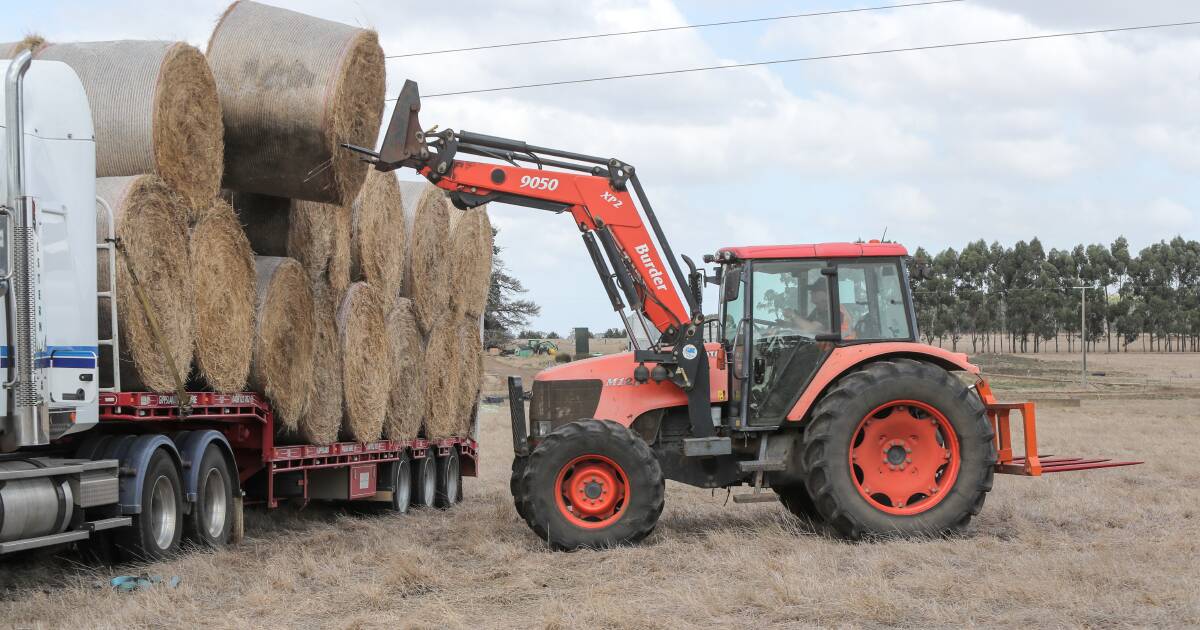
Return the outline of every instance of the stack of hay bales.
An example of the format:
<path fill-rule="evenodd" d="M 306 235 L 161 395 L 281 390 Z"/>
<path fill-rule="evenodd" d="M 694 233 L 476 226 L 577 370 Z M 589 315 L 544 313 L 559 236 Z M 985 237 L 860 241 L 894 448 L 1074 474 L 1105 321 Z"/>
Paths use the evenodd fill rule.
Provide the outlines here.
<path fill-rule="evenodd" d="M 116 267 L 121 388 L 172 392 L 178 382 L 215 391 L 257 390 L 271 402 L 283 439 L 322 444 L 341 439 L 360 441 L 463 435 L 470 431 L 482 376 L 480 327 L 490 279 L 491 231 L 485 210 L 457 211 L 440 190 L 426 183 L 400 185 L 393 174 L 373 171 L 340 144 L 374 145 L 384 113 L 385 61 L 374 32 L 244 0 L 228 7 L 209 39 L 206 55 L 181 42 L 48 43 L 34 36 L 16 44 L 0 44 L 0 56 L 21 48 L 34 49 L 38 58 L 67 62 L 81 78 L 91 106 L 96 130 L 98 194 L 110 208 L 123 253 Z M 99 290 L 108 289 L 109 260 L 99 257 Z M 132 289 L 135 276 L 154 316 L 148 317 Z M 108 237 L 108 213 L 98 212 L 97 239 Z M 107 303 L 101 303 L 101 336 L 112 330 Z"/>

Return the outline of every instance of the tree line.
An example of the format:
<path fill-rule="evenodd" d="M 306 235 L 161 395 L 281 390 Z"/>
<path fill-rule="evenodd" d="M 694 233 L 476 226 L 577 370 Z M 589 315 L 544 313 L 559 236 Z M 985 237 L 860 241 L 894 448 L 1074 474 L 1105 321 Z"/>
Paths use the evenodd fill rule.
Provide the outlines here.
<path fill-rule="evenodd" d="M 952 248 L 933 254 L 919 247 L 913 255 L 910 276 L 920 333 L 928 343 L 948 344 L 954 350 L 969 341 L 972 352 L 1040 352 L 1052 343 L 1056 351 L 1062 339 L 1068 351 L 1078 350 L 1081 336 L 1081 295 L 1086 293 L 1087 348 L 1126 351 L 1140 339 L 1142 350 L 1171 352 L 1200 351 L 1200 242 L 1179 237 L 1149 245 L 1133 255 L 1124 236 L 1109 245 L 1093 244 L 1046 251 L 1038 238 L 1008 247 L 979 240 L 968 244 L 959 251 Z"/>

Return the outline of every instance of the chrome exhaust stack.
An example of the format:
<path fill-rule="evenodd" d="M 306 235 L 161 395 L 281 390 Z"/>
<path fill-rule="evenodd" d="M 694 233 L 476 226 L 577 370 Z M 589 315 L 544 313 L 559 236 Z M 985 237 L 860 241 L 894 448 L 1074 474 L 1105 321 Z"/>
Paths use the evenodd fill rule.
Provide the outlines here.
<path fill-rule="evenodd" d="M 37 249 L 33 208 L 24 190 L 23 95 L 24 76 L 32 64 L 33 54 L 26 50 L 17 54 L 10 63 L 6 75 L 7 198 L 2 217 L 3 234 L 0 243 L 4 250 L 0 258 L 0 273 L 5 299 L 5 322 L 9 349 L 7 376 L 4 386 L 7 400 L 7 415 L 0 438 L 0 451 L 9 452 L 25 446 L 43 445 L 49 443 L 49 419 L 48 410 L 41 395 L 40 376 L 35 370 L 36 328 L 38 324 L 37 301 Z"/>

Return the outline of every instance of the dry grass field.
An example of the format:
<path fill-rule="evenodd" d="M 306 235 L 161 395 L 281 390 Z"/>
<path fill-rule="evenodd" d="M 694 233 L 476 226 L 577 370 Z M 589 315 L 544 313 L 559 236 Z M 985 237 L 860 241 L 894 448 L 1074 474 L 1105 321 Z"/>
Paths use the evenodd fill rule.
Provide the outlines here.
<path fill-rule="evenodd" d="M 983 512 L 964 535 L 954 538 L 849 544 L 833 539 L 772 505 L 734 506 L 724 495 L 670 484 L 661 525 L 643 547 L 569 553 L 550 553 L 517 518 L 509 499 L 510 436 L 504 405 L 485 406 L 481 427 L 482 477 L 466 480 L 466 502 L 447 512 L 416 512 L 404 517 L 355 514 L 322 507 L 249 513 L 245 543 L 221 552 L 196 552 L 152 566 L 88 567 L 70 555 L 11 558 L 0 571 L 0 619 L 13 626 L 74 627 L 595 627 L 628 628 L 751 627 L 1200 626 L 1200 413 L 1200 360 L 1194 355 L 1094 356 L 1092 365 L 1113 382 L 1141 382 L 1137 389 L 1098 385 L 1086 391 L 1064 382 L 1076 365 L 1061 354 L 1051 361 L 1004 357 L 984 362 L 993 371 L 1027 375 L 1040 380 L 997 379 L 1002 397 L 1016 398 L 1015 385 L 1046 398 L 1082 397 L 1079 408 L 1046 405 L 1039 413 L 1043 452 L 1146 459 L 1146 465 L 1033 479 L 999 476 Z M 182 577 L 180 586 L 122 594 L 95 585 L 113 575 L 143 573 Z M 534 369 L 506 359 L 488 359 L 493 373 Z"/>

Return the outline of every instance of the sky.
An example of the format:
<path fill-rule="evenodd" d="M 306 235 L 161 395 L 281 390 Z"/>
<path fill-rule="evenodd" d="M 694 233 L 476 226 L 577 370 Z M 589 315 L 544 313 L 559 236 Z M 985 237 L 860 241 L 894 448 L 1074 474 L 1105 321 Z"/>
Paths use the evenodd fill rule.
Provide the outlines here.
<path fill-rule="evenodd" d="M 1134 249 L 1171 237 L 1200 238 L 1200 119 L 1200 25 L 1012 43 L 425 99 L 421 123 L 520 139 L 540 145 L 621 159 L 635 165 L 675 252 L 698 258 L 723 246 L 857 240 L 882 237 L 937 250 L 979 239 L 1009 244 L 1037 236 L 1049 248 L 1127 237 Z M 1200 5 L 1183 0 L 966 0 L 955 3 L 388 60 L 389 95 L 406 79 L 418 80 L 423 94 L 587 77 L 1200 19 Z M 456 1 L 440 14 L 435 3 L 400 0 L 268 0 L 273 4 L 377 30 L 386 54 L 903 3 L 899 0 L 719 2 L 712 0 Z M 489 209 L 505 264 L 543 310 L 531 327 L 563 333 L 578 325 L 601 330 L 618 325 L 570 218 L 530 209 L 494 205 Z M 49 0 L 6 7 L 0 27 L 0 42 L 35 32 L 53 40 L 179 39 L 203 48 L 226 0 L 110 0 L 103 5 L 79 0 Z"/>

